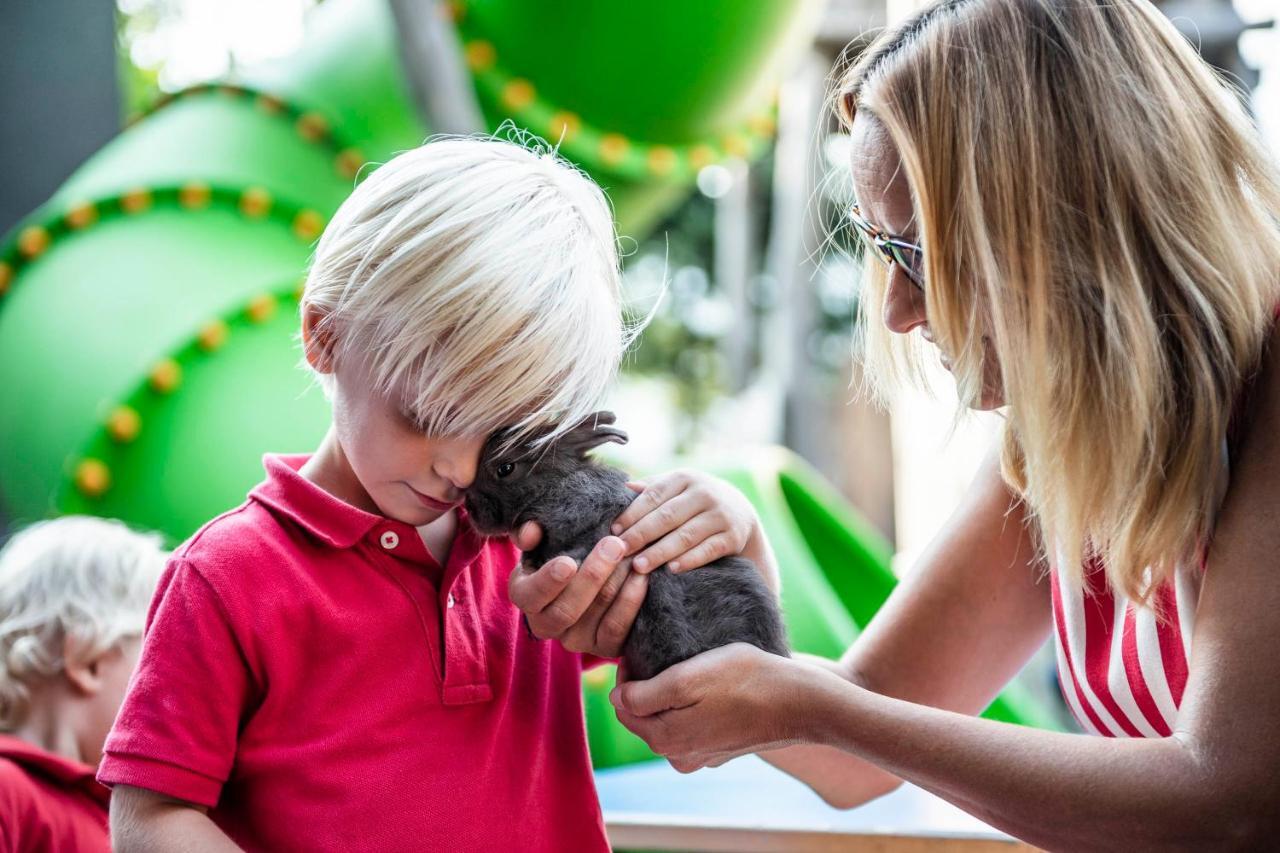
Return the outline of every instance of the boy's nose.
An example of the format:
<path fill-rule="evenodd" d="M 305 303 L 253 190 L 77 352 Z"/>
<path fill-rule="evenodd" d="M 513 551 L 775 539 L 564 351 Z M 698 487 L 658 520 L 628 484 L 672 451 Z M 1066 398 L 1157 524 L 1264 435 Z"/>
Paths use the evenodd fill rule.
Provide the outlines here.
<path fill-rule="evenodd" d="M 895 265 L 890 270 L 883 308 L 883 321 L 886 327 L 895 333 L 906 334 L 927 322 L 924 293 L 919 287 L 915 286 L 901 269 Z"/>
<path fill-rule="evenodd" d="M 485 437 L 467 438 L 463 437 L 450 440 L 444 452 L 438 457 L 434 466 L 436 474 L 446 480 L 459 492 L 464 491 L 475 481 L 481 453 L 485 441 Z"/>

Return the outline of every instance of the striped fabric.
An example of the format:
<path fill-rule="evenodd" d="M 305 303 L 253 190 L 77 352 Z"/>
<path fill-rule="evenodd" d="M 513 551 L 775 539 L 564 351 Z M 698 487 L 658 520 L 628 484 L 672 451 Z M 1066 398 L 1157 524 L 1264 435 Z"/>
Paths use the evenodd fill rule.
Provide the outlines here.
<path fill-rule="evenodd" d="M 1062 576 L 1055 570 L 1051 572 L 1056 648 L 1060 683 L 1069 708 L 1085 731 L 1106 736 L 1151 737 L 1167 736 L 1171 733 L 1186 683 L 1194 614 L 1199 590 L 1199 571 L 1180 567 L 1173 583 L 1165 584 L 1157 594 L 1163 619 L 1151 608 L 1140 608 L 1108 589 L 1100 564 L 1088 566 L 1089 589 Z"/>
<path fill-rule="evenodd" d="M 1202 558 L 1197 564 L 1179 567 L 1173 579 L 1162 586 L 1156 594 L 1157 608 L 1140 608 L 1108 587 L 1101 562 L 1093 561 L 1085 566 L 1083 584 L 1061 574 L 1055 565 L 1050 574 L 1059 681 L 1068 706 L 1086 732 L 1113 737 L 1161 737 L 1171 735 L 1187 680 L 1194 619 L 1204 565 Z M 1225 494 L 1229 473 L 1224 469 L 1216 497 L 1219 505 Z"/>

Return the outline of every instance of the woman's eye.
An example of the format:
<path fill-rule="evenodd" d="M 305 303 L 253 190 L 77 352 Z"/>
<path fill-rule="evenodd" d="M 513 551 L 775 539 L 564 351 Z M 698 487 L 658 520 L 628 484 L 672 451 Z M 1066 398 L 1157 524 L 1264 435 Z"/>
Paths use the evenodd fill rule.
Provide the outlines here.
<path fill-rule="evenodd" d="M 515 469 L 514 463 L 506 462 L 498 465 L 495 472 L 497 477 L 500 479 L 508 477 Z"/>

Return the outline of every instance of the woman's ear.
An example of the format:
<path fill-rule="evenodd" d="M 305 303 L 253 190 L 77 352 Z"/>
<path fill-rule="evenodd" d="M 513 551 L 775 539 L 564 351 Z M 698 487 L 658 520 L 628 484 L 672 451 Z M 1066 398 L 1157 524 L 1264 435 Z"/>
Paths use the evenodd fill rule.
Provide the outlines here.
<path fill-rule="evenodd" d="M 322 374 L 328 374 L 334 372 L 334 331 L 327 312 L 308 302 L 304 305 L 301 331 L 305 357 L 313 369 Z"/>

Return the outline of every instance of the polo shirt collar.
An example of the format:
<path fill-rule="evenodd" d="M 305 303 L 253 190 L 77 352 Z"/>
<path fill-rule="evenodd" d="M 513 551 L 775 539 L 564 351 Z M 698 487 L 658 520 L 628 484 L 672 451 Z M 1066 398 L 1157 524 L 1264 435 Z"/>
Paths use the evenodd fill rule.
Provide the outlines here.
<path fill-rule="evenodd" d="M 262 458 L 268 479 L 250 492 L 250 497 L 292 520 L 329 546 L 337 548 L 350 548 L 362 539 L 378 524 L 387 521 L 384 517 L 364 511 L 343 501 L 300 474 L 300 469 L 311 456 L 308 454 L 267 454 Z"/>
<path fill-rule="evenodd" d="M 250 492 L 250 497 L 291 520 L 328 545 L 335 548 L 350 548 L 367 537 L 380 526 L 401 528 L 404 548 L 396 553 L 417 561 L 436 562 L 416 535 L 408 536 L 414 527 L 360 509 L 336 497 L 302 475 L 299 471 L 311 454 L 267 454 L 262 457 L 267 479 Z M 448 563 L 463 568 L 471 563 L 483 548 L 484 539 L 472 525 L 464 507 L 460 504 L 455 509 L 458 524 Z"/>
<path fill-rule="evenodd" d="M 0 735 L 0 759 L 6 759 L 22 767 L 26 770 L 52 780 L 65 788 L 80 788 L 102 803 L 108 802 L 109 790 L 95 780 L 95 770 L 90 766 L 48 751 L 12 735 Z"/>

